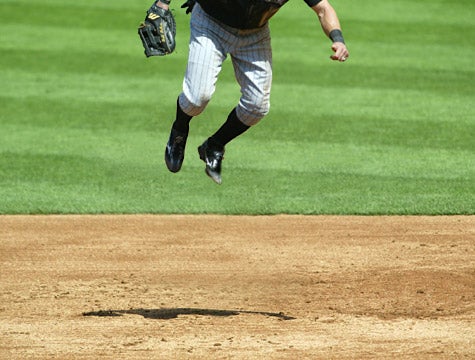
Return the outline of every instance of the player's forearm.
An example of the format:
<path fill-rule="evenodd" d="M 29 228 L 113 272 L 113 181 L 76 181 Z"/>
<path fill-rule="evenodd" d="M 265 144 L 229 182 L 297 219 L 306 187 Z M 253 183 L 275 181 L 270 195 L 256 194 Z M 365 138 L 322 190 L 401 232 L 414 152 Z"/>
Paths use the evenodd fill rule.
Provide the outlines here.
<path fill-rule="evenodd" d="M 328 2 L 329 1 L 324 0 L 317 4 L 313 9 L 317 15 L 320 22 L 322 29 L 328 37 L 332 30 L 341 30 L 340 22 L 336 13 L 334 9 Z"/>
<path fill-rule="evenodd" d="M 332 6 L 329 4 L 328 0 L 322 0 L 316 5 L 312 8 L 317 15 L 321 24 L 323 30 L 327 36 L 331 39 L 332 43 L 332 47 L 333 55 L 329 56 L 333 60 L 342 62 L 346 61 L 349 56 L 348 48 L 347 50 L 341 29 L 340 23 L 336 13 Z"/>

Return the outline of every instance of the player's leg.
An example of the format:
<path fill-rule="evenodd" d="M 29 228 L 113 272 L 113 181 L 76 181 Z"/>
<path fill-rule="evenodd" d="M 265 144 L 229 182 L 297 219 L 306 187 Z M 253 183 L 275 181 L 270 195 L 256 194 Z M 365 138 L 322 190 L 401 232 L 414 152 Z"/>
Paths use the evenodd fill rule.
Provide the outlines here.
<path fill-rule="evenodd" d="M 176 117 L 172 127 L 165 151 L 165 162 L 168 169 L 172 172 L 178 172 L 181 168 L 184 158 L 185 148 L 189 130 L 189 123 L 193 117 L 183 112 L 179 104 L 179 100 L 177 99 Z"/>
<path fill-rule="evenodd" d="M 210 19 L 197 3 L 191 15 L 190 27 L 191 31 L 190 37 L 188 62 L 183 84 L 183 92 L 178 96 L 176 116 L 165 151 L 165 161 L 169 171 L 176 172 L 180 170 L 184 159 L 185 148 L 189 130 L 189 123 L 193 117 L 199 115 L 205 108 L 215 90 L 215 86 L 222 64 L 226 57 L 225 46 L 226 41 L 218 24 Z"/>
<path fill-rule="evenodd" d="M 203 11 L 197 2 L 193 9 L 190 25 L 191 33 L 189 47 L 189 55 L 186 72 L 183 82 L 183 91 L 179 97 L 179 104 L 184 112 L 192 116 L 196 116 L 203 112 L 214 92 L 218 76 L 222 68 L 222 64 L 227 56 L 228 41 L 230 40 L 221 25 Z"/>
<path fill-rule="evenodd" d="M 236 78 L 240 86 L 241 91 L 241 95 L 239 103 L 236 109 L 237 116 L 241 122 L 248 126 L 252 126 L 256 124 L 268 113 L 270 106 L 270 96 L 272 80 L 272 53 L 269 27 L 265 26 L 260 32 L 246 38 L 247 46 L 241 46 L 232 53 L 232 60 Z"/>
<path fill-rule="evenodd" d="M 268 113 L 270 105 L 269 101 L 272 78 L 272 55 L 269 29 L 266 27 L 258 31 L 244 35 L 236 35 L 239 40 L 238 45 L 231 53 L 236 76 L 241 88 L 241 96 L 238 106 L 232 110 L 227 119 L 220 129 L 204 142 L 198 149 L 201 158 L 206 164 L 206 172 L 216 183 L 221 184 L 221 164 L 225 149 L 225 145 L 246 131 L 253 125 L 257 123 Z"/>
<path fill-rule="evenodd" d="M 221 163 L 223 159 L 226 144 L 233 139 L 246 131 L 249 127 L 241 122 L 236 115 L 236 109 L 233 109 L 229 115 L 225 123 L 221 126 L 219 130 L 204 142 L 198 149 L 200 157 L 206 164 L 205 170 L 208 176 L 210 176 L 216 183 L 221 184 L 222 181 L 221 176 Z"/>

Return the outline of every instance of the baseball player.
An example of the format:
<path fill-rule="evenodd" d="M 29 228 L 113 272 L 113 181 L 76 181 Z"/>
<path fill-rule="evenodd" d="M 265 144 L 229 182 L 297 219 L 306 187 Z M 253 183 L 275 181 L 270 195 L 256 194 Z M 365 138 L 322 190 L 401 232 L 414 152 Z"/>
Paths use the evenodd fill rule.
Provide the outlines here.
<path fill-rule="evenodd" d="M 176 118 L 172 126 L 165 152 L 165 162 L 170 172 L 178 172 L 182 166 L 191 119 L 204 111 L 215 90 L 215 85 L 224 60 L 230 55 L 233 65 L 236 78 L 241 90 L 241 96 L 237 105 L 232 109 L 223 125 L 198 148 L 200 159 L 204 161 L 206 174 L 219 185 L 222 181 L 221 167 L 226 144 L 246 131 L 261 120 L 269 111 L 269 102 L 272 78 L 272 62 L 271 39 L 268 21 L 288 0 L 189 0 L 181 6 L 186 9 L 186 13 L 191 13 L 190 28 L 189 57 L 183 83 L 183 89 L 177 100 Z M 328 0 L 304 0 L 311 9 L 316 13 L 323 30 L 332 41 L 332 60 L 343 62 L 350 56 L 346 47 L 337 15 Z M 169 0 L 159 0 L 153 4 L 168 11 Z"/>

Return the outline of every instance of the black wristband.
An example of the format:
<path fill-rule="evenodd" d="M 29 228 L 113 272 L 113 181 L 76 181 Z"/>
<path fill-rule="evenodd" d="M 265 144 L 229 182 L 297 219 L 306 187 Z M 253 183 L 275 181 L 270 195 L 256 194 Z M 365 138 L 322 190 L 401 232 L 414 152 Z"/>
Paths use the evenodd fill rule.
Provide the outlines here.
<path fill-rule="evenodd" d="M 345 43 L 341 30 L 337 29 L 335 29 L 331 31 L 330 30 L 329 37 L 332 41 L 333 42 L 338 42 Z"/>
<path fill-rule="evenodd" d="M 170 5 L 171 0 L 157 0 L 160 2 L 167 5 Z"/>

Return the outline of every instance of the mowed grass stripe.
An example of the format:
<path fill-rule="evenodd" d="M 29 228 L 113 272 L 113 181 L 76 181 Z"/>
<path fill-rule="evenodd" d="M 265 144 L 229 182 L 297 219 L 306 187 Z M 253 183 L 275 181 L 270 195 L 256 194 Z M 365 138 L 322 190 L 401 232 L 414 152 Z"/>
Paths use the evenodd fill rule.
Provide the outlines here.
<path fill-rule="evenodd" d="M 69 52 L 79 53 L 81 58 L 87 61 L 89 53 L 94 52 L 104 53 L 109 56 L 104 60 L 111 63 L 119 56 L 130 55 L 141 60 L 144 64 L 151 63 L 161 63 L 166 64 L 175 61 L 179 58 L 186 60 L 188 49 L 188 41 L 189 31 L 188 26 L 176 37 L 177 47 L 174 53 L 164 57 L 146 59 L 143 52 L 143 47 L 137 33 L 139 22 L 130 27 L 121 26 L 113 29 L 83 28 L 64 27 L 60 28 L 44 24 L 26 27 L 17 23 L 11 24 L 1 24 L 2 33 L 14 33 L 16 37 L 3 37 L 0 41 L 0 50 L 20 49 L 18 44 L 29 44 L 28 49 L 34 51 L 50 50 L 62 52 L 66 57 Z M 64 60 L 59 56 L 54 62 L 60 63 Z M 33 42 L 32 39 L 39 39 Z"/>
<path fill-rule="evenodd" d="M 471 124 L 444 122 L 429 119 L 417 121 L 409 120 L 390 120 L 383 118 L 360 115 L 342 115 L 317 112 L 312 118 L 314 124 L 311 132 L 299 131 L 298 124 L 288 125 L 285 120 L 279 118 L 286 119 L 285 112 L 277 119 L 270 117 L 264 126 L 269 127 L 258 132 L 252 137 L 264 140 L 273 132 L 277 138 L 310 142 L 329 142 L 380 146 L 398 146 L 410 149 L 417 149 L 421 148 L 474 151 L 473 136 L 475 132 L 475 124 Z M 289 121 L 299 118 L 292 113 L 287 111 Z M 310 124 L 300 124 L 308 128 Z M 420 133 L 426 134 L 422 139 Z"/>
<path fill-rule="evenodd" d="M 321 112 L 326 108 L 335 108 L 331 102 L 337 95 L 340 99 L 339 103 L 345 106 L 337 109 L 340 115 L 360 114 L 403 119 L 424 118 L 429 119 L 433 116 L 442 121 L 447 117 L 458 121 L 473 120 L 474 110 L 470 101 L 471 95 L 459 96 L 455 94 L 444 96 L 436 96 L 427 91 L 396 89 L 367 89 L 359 87 L 344 87 L 316 83 L 295 85 L 290 82 L 281 82 L 273 85 L 275 90 L 271 98 L 274 105 L 304 113 L 308 112 L 310 119 L 315 116 L 317 109 Z M 160 99 L 162 94 L 170 94 L 173 90 L 173 98 L 181 91 L 181 82 L 168 75 L 161 77 L 138 78 L 125 76 L 111 76 L 96 74 L 69 74 L 65 76 L 60 73 L 31 73 L 26 71 L 4 70 L 0 73 L 5 82 L 0 89 L 0 96 L 24 98 L 41 95 L 47 98 L 81 99 L 87 101 L 135 102 L 140 103 Z M 238 89 L 234 81 L 224 79 L 219 84 L 218 102 L 220 96 L 236 96 Z M 302 107 L 301 103 L 316 104 L 317 108 Z M 282 110 L 274 107 L 271 111 Z M 160 86 L 156 85 L 159 80 Z"/>
<path fill-rule="evenodd" d="M 470 96 L 442 96 L 414 90 L 392 89 L 371 89 L 355 87 L 340 88 L 330 85 L 314 86 L 283 84 L 275 84 L 272 102 L 271 115 L 287 112 L 284 119 L 291 121 L 295 118 L 313 125 L 322 114 L 333 114 L 340 116 L 377 118 L 389 121 L 406 121 L 411 120 L 416 121 L 461 122 L 473 127 L 475 111 L 472 105 Z"/>
<path fill-rule="evenodd" d="M 351 59 L 343 65 L 329 60 L 331 44 L 328 39 L 303 40 L 297 53 L 287 51 L 289 41 L 294 39 L 283 39 L 279 37 L 273 42 L 274 52 L 274 66 L 280 66 L 292 72 L 293 67 L 285 67 L 285 62 L 297 62 L 303 66 L 308 66 L 312 68 L 311 74 L 321 74 L 330 67 L 340 70 L 356 66 L 362 66 L 384 68 L 389 73 L 394 69 L 408 68 L 409 70 L 418 69 L 425 71 L 432 70 L 474 72 L 472 58 L 456 55 L 462 53 L 470 55 L 475 54 L 475 47 L 468 47 L 459 42 L 443 45 L 437 43 L 421 45 L 417 43 L 404 42 L 397 44 L 390 44 L 382 41 L 378 42 L 357 38 L 346 41 L 351 51 Z"/>
<path fill-rule="evenodd" d="M 85 130 L 95 131 L 106 130 L 111 133 L 132 130 L 139 130 L 147 132 L 154 132 L 159 130 L 168 131 L 175 107 L 171 100 L 169 105 L 164 104 L 159 111 L 152 112 L 141 102 L 115 102 L 90 100 L 92 101 L 76 100 L 66 101 L 62 98 L 47 98 L 40 95 L 23 98 L 14 98 L 6 96 L 0 97 L 0 102 L 3 110 L 0 114 L 0 120 L 6 132 L 11 125 L 15 131 L 27 130 L 31 126 L 49 129 L 55 133 L 60 133 L 64 131 Z M 14 117 L 8 114 L 15 114 Z"/>
<path fill-rule="evenodd" d="M 273 139 L 265 143 L 249 137 L 242 138 L 240 142 L 229 145 L 230 153 L 226 158 L 226 163 L 231 163 L 233 167 L 249 170 L 254 169 L 291 171 L 296 173 L 329 172 L 420 179 L 468 179 L 474 176 L 475 168 L 466 165 L 475 163 L 475 153 L 468 151 L 422 148 L 417 152 L 404 146 L 373 146 L 365 144 L 342 143 L 325 141 L 310 142 Z M 121 132 L 111 132 L 106 129 L 100 130 L 72 129 L 54 133 L 51 129 L 34 126 L 24 127 L 13 126 L 3 127 L 11 135 L 0 137 L 2 141 L 0 147 L 5 153 L 23 155 L 30 154 L 61 156 L 81 156 L 93 159 L 98 158 L 127 167 L 141 167 L 158 166 L 158 171 L 167 171 L 162 162 L 162 153 L 168 132 L 151 132 L 125 129 Z M 204 139 L 198 135 L 191 135 L 189 141 L 190 153 L 187 157 L 187 167 L 202 168 L 202 162 L 198 159 L 196 148 Z M 426 159 L 437 158 L 438 162 L 427 168 Z M 308 155 L 303 158 L 299 151 L 303 147 Z M 381 158 L 386 160 L 385 165 L 381 164 Z"/>
<path fill-rule="evenodd" d="M 459 0 L 451 2 L 449 7 L 445 0 L 400 0 L 392 2 L 385 2 L 377 0 L 366 0 L 364 3 L 344 0 L 331 0 L 331 4 L 336 8 L 339 16 L 344 25 L 349 26 L 356 20 L 380 23 L 389 22 L 397 22 L 409 25 L 423 23 L 435 24 L 434 23 L 461 25 L 459 24 L 473 25 L 472 14 L 469 10 L 475 10 L 475 3 L 471 0 Z M 291 2 L 279 11 L 272 23 L 279 21 L 292 21 L 301 24 L 306 5 L 299 1 Z M 319 24 L 311 10 L 307 10 L 309 20 L 317 25 Z M 384 27 L 380 29 L 384 32 Z"/>
<path fill-rule="evenodd" d="M 243 173 L 240 169 L 230 168 L 226 172 L 228 187 L 215 187 L 204 177 L 196 177 L 196 171 L 188 167 L 180 177 L 164 172 L 159 174 L 138 168 L 119 168 L 99 159 L 93 163 L 87 158 L 66 156 L 56 157 L 50 155 L 46 158 L 26 157 L 23 166 L 30 169 L 28 178 L 21 182 L 14 182 L 9 186 L 16 191 L 13 197 L 0 188 L 0 196 L 6 201 L 2 206 L 5 212 L 64 213 L 85 212 L 89 213 L 118 212 L 127 207 L 132 212 L 156 212 L 157 207 L 166 208 L 167 212 L 190 213 L 248 213 L 252 214 L 275 213 L 353 213 L 368 214 L 473 213 L 473 197 L 466 197 L 461 194 L 469 184 L 466 180 L 442 180 L 414 179 L 345 173 L 320 172 L 312 173 L 296 173 L 288 171 L 249 170 Z M 97 173 L 85 182 L 81 173 L 73 171 L 86 166 Z M 187 191 L 177 191 L 171 197 L 167 184 L 173 180 L 178 189 L 187 186 Z M 49 173 L 39 166 L 41 160 L 54 166 Z M 23 190 L 34 185 L 36 190 L 33 194 Z M 235 192 L 241 194 L 230 202 L 228 197 Z M 269 177 L 276 177 L 270 188 L 268 181 Z M 22 158 L 15 155 L 15 159 L 22 166 Z M 188 179 L 194 179 L 191 187 Z M 204 191 L 208 197 L 201 196 Z M 443 190 L 442 184 L 448 187 Z"/>
<path fill-rule="evenodd" d="M 371 21 L 355 19 L 347 20 L 346 26 L 342 26 L 349 41 L 361 39 L 374 39 L 374 44 L 383 43 L 394 44 L 415 43 L 423 43 L 425 47 L 434 44 L 452 45 L 458 42 L 460 37 L 456 34 L 473 32 L 473 24 L 445 24 L 442 22 L 413 22 L 409 23 L 403 22 L 384 20 Z M 316 38 L 325 38 L 319 31 L 318 22 L 312 21 L 306 21 L 313 31 L 309 31 L 303 26 L 299 26 L 303 20 L 294 19 L 295 24 L 289 26 L 290 30 L 285 32 L 285 35 L 279 37 L 280 41 L 289 41 L 294 38 L 297 44 L 311 41 Z M 271 28 L 273 34 L 284 32 L 284 20 L 272 24 Z M 409 26 L 412 31 L 407 31 Z M 289 22 L 286 17 L 285 22 Z"/>
<path fill-rule="evenodd" d="M 60 73 L 35 73 L 20 71 L 6 70 L 0 72 L 1 76 L 5 81 L 5 85 L 0 88 L 0 95 L 6 97 L 11 97 L 26 98 L 30 96 L 42 96 L 47 99 L 70 99 L 92 101 L 98 99 L 102 102 L 123 102 L 150 103 L 150 95 L 156 98 L 169 92 L 174 86 L 176 89 L 175 94 L 179 93 L 180 85 L 170 78 L 165 78 L 161 79 L 161 86 L 156 87 L 156 80 L 150 78 L 147 80 L 132 77 L 110 76 L 90 73 L 88 74 L 69 74 L 66 76 Z M 154 89 L 152 94 L 150 88 Z"/>
<path fill-rule="evenodd" d="M 88 6 L 75 6 L 69 3 L 62 2 L 53 4 L 39 3 L 34 6 L 24 6 L 21 10 L 21 17 L 29 19 L 28 25 L 41 27 L 46 24 L 50 27 L 59 28 L 64 28 L 66 23 L 68 29 L 95 29 L 110 30 L 113 32 L 118 29 L 128 27 L 132 24 L 136 27 L 138 23 L 137 15 L 139 11 L 135 12 L 133 7 L 127 9 L 121 8 L 117 8 L 115 5 L 108 8 L 100 8 L 92 4 Z M 5 24 L 15 24 L 19 14 L 19 3 L 1 4 L 2 16 L 5 20 Z"/>
<path fill-rule="evenodd" d="M 360 18 L 364 18 L 375 21 L 383 21 L 393 19 L 400 19 L 401 22 L 405 22 L 410 25 L 414 22 L 418 22 L 422 21 L 430 23 L 459 24 L 465 23 L 472 24 L 474 23 L 468 20 L 471 18 L 470 12 L 466 11 L 475 8 L 473 1 L 469 0 L 458 0 L 451 3 L 448 8 L 446 0 L 421 0 L 417 1 L 407 0 L 399 0 L 396 2 L 383 2 L 376 0 L 370 0 L 365 3 L 365 10 L 372 10 L 370 11 L 356 11 L 358 4 L 354 2 L 350 2 L 344 1 L 341 5 L 348 15 L 358 13 Z M 336 0 L 338 5 L 341 0 Z"/>
<path fill-rule="evenodd" d="M 300 114 L 292 111 L 275 110 L 264 122 L 253 129 L 252 139 L 259 141 L 268 141 L 270 135 L 275 140 L 285 142 L 289 141 L 315 143 L 337 143 L 353 145 L 396 146 L 412 149 L 424 148 L 456 151 L 463 150 L 469 152 L 473 151 L 473 135 L 475 131 L 475 124 L 461 122 L 446 122 L 433 119 L 399 120 L 361 115 L 343 115 L 332 113 L 317 112 L 311 117 L 304 113 Z M 53 132 L 81 130 L 94 131 L 106 130 L 111 132 L 132 131 L 142 131 L 154 134 L 159 138 L 159 133 L 168 133 L 174 107 L 171 103 L 152 114 L 146 107 L 123 103 L 113 106 L 108 102 L 93 102 L 75 101 L 65 102 L 61 99 L 45 99 L 41 97 L 29 97 L 25 99 L 0 98 L 5 114 L 15 112 L 17 117 L 0 116 L 6 134 L 27 129 L 33 124 L 35 129 L 43 127 Z M 195 135 L 204 137 L 210 131 L 219 125 L 220 115 L 226 112 L 226 107 L 214 107 L 212 120 L 205 115 L 191 125 Z M 311 127 L 313 131 L 301 131 L 305 128 Z M 29 112 L 33 108 L 37 109 L 33 115 Z M 7 123 L 11 125 L 12 129 L 6 128 Z M 421 138 L 420 133 L 426 134 Z M 306 116 L 307 120 L 300 118 Z"/>
<path fill-rule="evenodd" d="M 86 53 L 83 51 L 70 49 L 67 53 L 60 49 L 56 50 L 46 49 L 37 49 L 31 50 L 26 54 L 23 49 L 14 48 L 16 49 L 5 50 L 5 55 L 0 58 L 0 64 L 3 69 L 7 68 L 11 70 L 27 71 L 30 73 L 62 73 L 66 76 L 77 74 L 94 74 L 119 78 L 128 78 L 142 79 L 152 81 L 157 79 L 152 77 L 151 73 L 155 72 L 159 80 L 165 79 L 177 81 L 185 70 L 185 61 L 180 59 L 177 65 L 166 61 L 157 61 L 162 59 L 153 58 L 146 60 L 142 53 L 138 52 L 134 54 L 123 54 L 119 56 L 116 54 L 97 50 L 97 51 L 90 50 Z M 33 63 L 32 58 L 36 60 Z"/>
<path fill-rule="evenodd" d="M 321 64 L 316 72 L 311 63 L 302 63 L 301 61 L 276 59 L 275 66 L 276 83 L 280 83 L 283 77 L 287 83 L 315 85 L 320 84 L 329 84 L 341 87 L 356 87 L 375 89 L 398 89 L 419 90 L 428 93 L 469 96 L 473 87 L 473 80 L 475 76 L 475 71 L 447 69 L 421 69 L 416 66 L 394 67 L 357 64 L 350 64 L 344 67 L 336 68 L 328 64 Z M 5 52 L 0 61 L 2 68 L 25 70 L 32 73 L 36 72 L 41 73 L 49 72 L 71 74 L 98 74 L 103 76 L 107 75 L 121 79 L 129 77 L 136 80 L 156 82 L 156 78 L 150 76 L 151 72 L 156 71 L 161 83 L 165 88 L 168 81 L 178 83 L 179 74 L 183 74 L 186 64 L 180 60 L 173 64 L 169 62 L 165 63 L 152 62 L 144 63 L 144 58 L 130 55 L 115 56 L 113 61 L 108 61 L 111 54 L 91 51 L 87 53 L 75 51 L 70 51 L 66 54 L 61 50 L 30 50 L 27 55 L 23 50 L 16 49 Z M 342 80 L 337 83 L 332 82 L 336 75 Z M 223 76 L 223 81 L 234 81 Z M 35 62 L 31 64 L 31 58 L 35 58 Z M 61 62 L 56 61 L 61 57 Z"/>
<path fill-rule="evenodd" d="M 281 62 L 277 61 L 274 72 L 279 82 L 279 75 L 287 75 L 291 80 L 286 83 L 305 84 L 328 84 L 332 87 L 354 87 L 376 89 L 402 89 L 423 91 L 428 94 L 432 93 L 468 96 L 473 88 L 473 80 L 475 76 L 475 71 L 431 69 L 423 70 L 417 67 L 391 67 L 372 65 L 363 65 L 351 64 L 339 69 L 324 64 L 316 70 L 309 66 L 306 71 L 294 71 L 306 65 L 299 62 L 289 61 Z M 339 82 L 334 82 L 334 78 L 338 78 Z"/>

